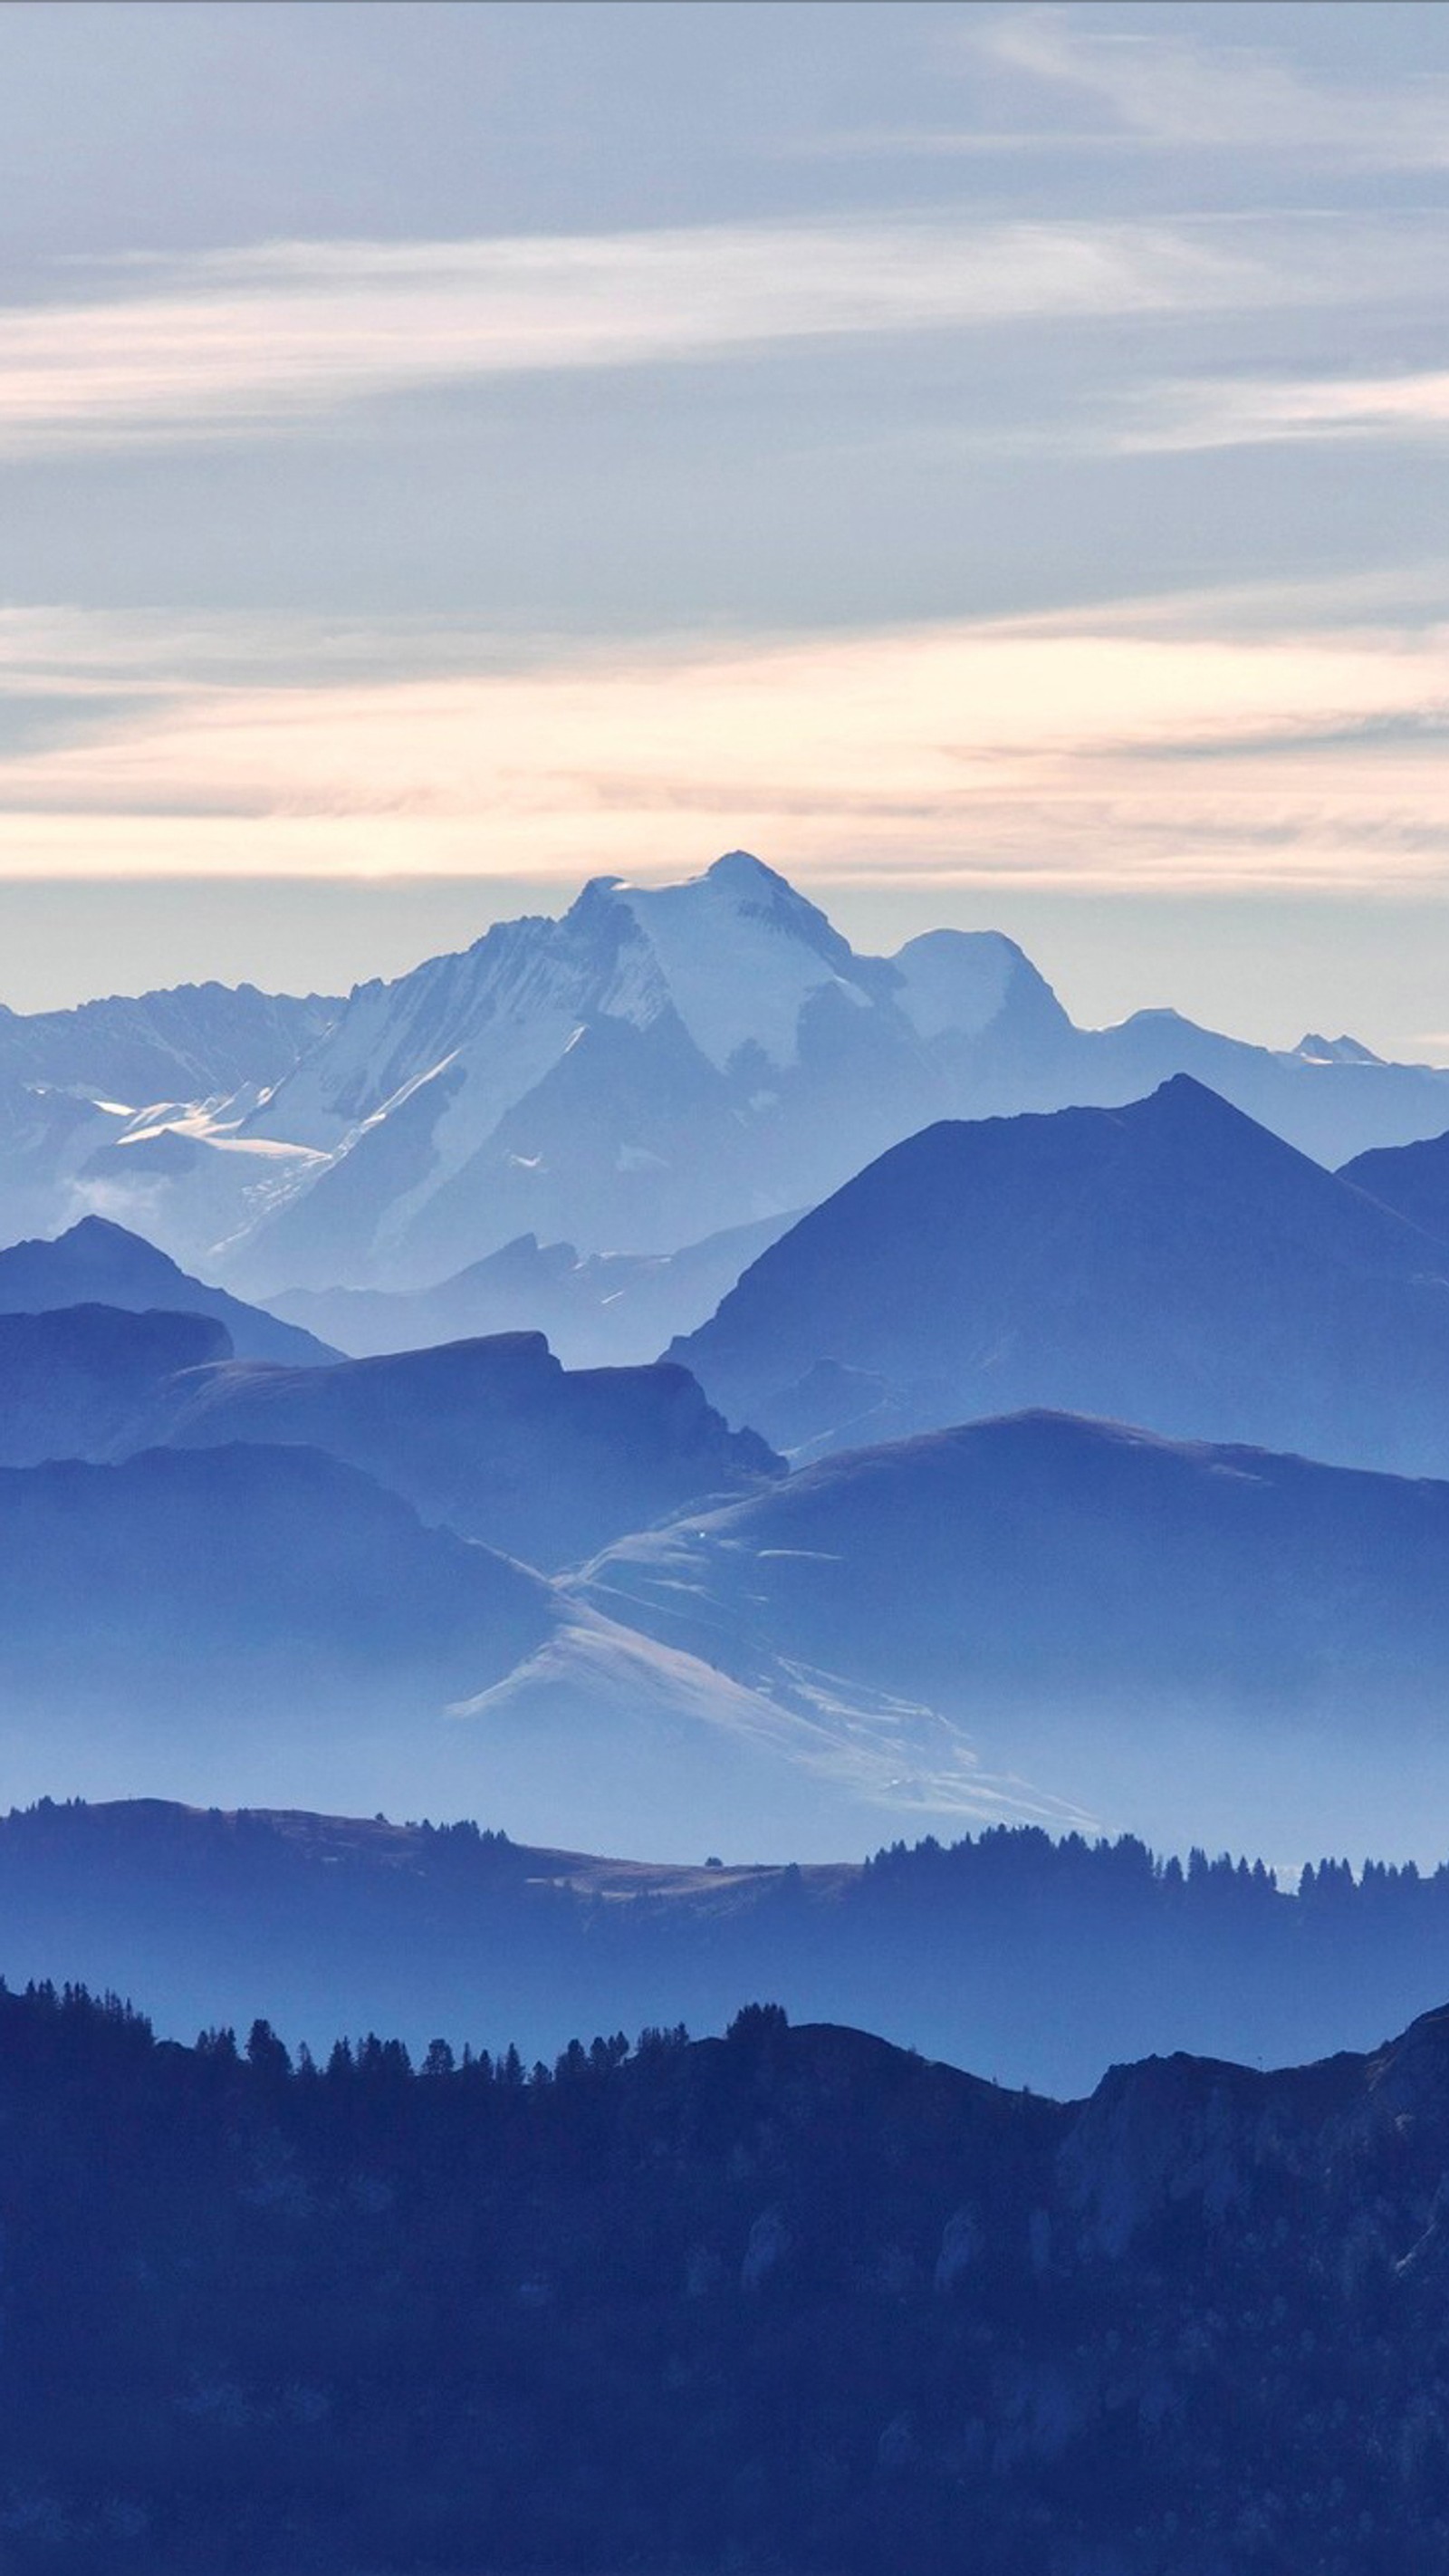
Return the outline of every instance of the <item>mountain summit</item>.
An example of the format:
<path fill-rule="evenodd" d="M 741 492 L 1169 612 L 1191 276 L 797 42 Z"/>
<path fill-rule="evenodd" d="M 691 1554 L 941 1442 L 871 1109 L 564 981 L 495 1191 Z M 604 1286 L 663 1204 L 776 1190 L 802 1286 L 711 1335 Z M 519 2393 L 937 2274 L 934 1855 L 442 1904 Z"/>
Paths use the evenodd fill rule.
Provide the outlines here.
<path fill-rule="evenodd" d="M 890 1150 L 763 1252 L 705 1326 L 672 1348 L 725 1413 L 795 1452 L 850 1446 L 1003 1411 L 1042 1406 L 1139 1423 L 1170 1436 L 1255 1443 L 1352 1464 L 1443 1475 L 1449 1465 L 1449 1251 L 1183 1074 L 1132 1105 L 936 1125 Z"/>
<path fill-rule="evenodd" d="M 430 1282 L 526 1233 L 612 1251 L 658 1252 L 816 1200 L 874 1150 L 992 1082 L 991 1046 L 1021 1069 L 1059 1044 L 1071 1025 L 1019 950 L 992 933 L 948 934 L 890 960 L 858 956 L 820 910 L 752 854 L 736 850 L 682 884 L 641 887 L 608 876 L 592 880 L 561 919 L 500 923 L 462 956 L 430 961 L 396 984 L 360 987 L 332 1032 L 245 1122 L 244 1137 L 310 1149 L 329 1161 L 257 1228 L 233 1275 L 262 1290 L 348 1281 Z"/>

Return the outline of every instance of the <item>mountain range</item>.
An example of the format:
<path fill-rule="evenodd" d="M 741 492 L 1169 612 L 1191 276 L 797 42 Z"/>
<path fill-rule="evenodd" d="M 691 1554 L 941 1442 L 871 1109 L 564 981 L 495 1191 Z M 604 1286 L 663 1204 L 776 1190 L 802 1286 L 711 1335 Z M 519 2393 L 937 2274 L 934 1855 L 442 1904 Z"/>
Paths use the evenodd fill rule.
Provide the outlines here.
<path fill-rule="evenodd" d="M 320 1225 L 351 1286 L 292 1290 L 280 1320 L 98 1214 L 0 1254 L 0 1459 L 8 1567 L 0 1579 L 0 1672 L 25 1786 L 333 1807 L 472 1805 L 549 1845 L 819 1862 L 893 1830 L 1003 1818 L 1255 1843 L 1290 1862 L 1357 1831 L 1394 1855 L 1434 1845 L 1420 1792 L 1440 1779 L 1449 1641 L 1449 1244 L 1430 1205 L 1436 1144 L 1378 1145 L 1338 1174 L 1183 1070 L 1142 1099 L 933 1120 L 885 1149 L 791 1222 L 784 1207 L 922 1098 L 1091 1080 L 1138 1058 L 1161 1022 L 1079 1033 L 1009 942 L 945 932 L 863 960 L 783 881 L 740 852 L 681 888 L 589 887 L 563 921 L 502 925 L 469 952 L 335 1004 L 217 1006 L 211 1070 L 249 1066 L 242 1090 L 181 1116 L 142 1114 L 105 1146 L 157 1186 L 252 1192 L 218 1265 L 235 1279 Z M 1213 1041 L 1238 1086 L 1352 1126 L 1360 1102 L 1442 1116 L 1449 1075 L 1377 1065 L 1345 1041 L 1275 1057 Z M 535 1182 L 633 1203 L 649 1253 L 506 1232 Z M 202 1064 L 208 995 L 85 1019 L 86 1038 Z M 655 1362 L 565 1368 L 536 1326 L 538 1304 L 583 1344 L 642 1347 L 671 1314 L 718 1294 L 715 1312 Z M 671 1253 L 687 1190 L 730 1189 L 731 1157 L 784 1206 Z M 432 1288 L 360 1284 L 441 1261 L 447 1211 L 504 1239 Z M 306 1329 L 302 1315 L 410 1343 L 350 1359 Z M 521 1149 L 540 1102 L 560 1121 L 546 1152 Z M 52 1070 L 65 1034 L 47 1024 L 30 1067 Z M 258 1055 L 286 1043 L 290 1066 L 258 1083 Z M 632 1081 L 651 1129 L 617 1124 Z M 536 1327 L 478 1335 L 503 1306 Z"/>
<path fill-rule="evenodd" d="M 1079 1030 L 1018 947 L 996 933 L 928 932 L 886 959 L 861 955 L 782 876 L 737 851 L 686 883 L 648 888 L 597 878 L 562 918 L 498 923 L 471 948 L 331 1001 L 283 1003 L 204 989 L 0 1023 L 0 1232 L 52 1232 L 88 1212 L 130 1224 L 186 1263 L 252 1297 L 303 1288 L 425 1290 L 526 1236 L 596 1254 L 660 1255 L 820 1202 L 874 1156 L 936 1120 L 1129 1101 L 1173 1074 L 1187 1071 L 1326 1164 L 1449 1129 L 1449 1071 L 1383 1064 L 1348 1038 L 1275 1052 L 1215 1035 L 1168 1011 L 1143 1011 L 1110 1030 Z M 686 1305 L 662 1320 L 674 1332 L 700 1320 Z"/>
<path fill-rule="evenodd" d="M 1402 1857 L 1437 1858 L 1436 1798 L 1449 1781 L 1449 1485 L 1345 1470 L 1256 1450 L 1175 1443 L 1074 1417 L 1027 1415 L 849 1453 L 782 1478 L 767 1453 L 728 1441 L 686 1378 L 677 1393 L 691 1437 L 656 1465 L 656 1500 L 680 1462 L 716 1468 L 716 1495 L 554 1579 L 445 1525 L 443 1505 L 475 1527 L 539 1522 L 551 1479 L 566 1521 L 621 1491 L 608 1440 L 592 1497 L 580 1471 L 605 1416 L 570 1417 L 570 1379 L 525 1341 L 286 1374 L 207 1358 L 161 1385 L 176 1445 L 139 1451 L 113 1432 L 112 1464 L 47 1460 L 22 1411 L 0 1479 L 0 1673 L 12 1794 L 176 1794 L 204 1803 L 479 1812 L 532 1839 L 606 1851 L 823 1861 L 899 1833 L 1005 1818 L 1261 1846 L 1286 1863 L 1352 1839 Z M 81 1309 L 4 1326 L 51 1336 L 51 1374 L 68 1335 L 132 1336 L 143 1398 L 158 1331 L 164 1361 L 212 1322 Z M 481 1425 L 508 1370 L 535 1381 L 518 1418 L 553 1464 L 533 1487 L 467 1432 L 461 1388 Z M 613 1417 L 614 1457 L 632 1441 L 629 1388 Z M 326 1433 L 374 1471 L 309 1445 Z M 429 1418 L 465 1426 L 452 1452 Z M 279 1441 L 262 1439 L 274 1394 Z"/>
<path fill-rule="evenodd" d="M 349 1288 L 286 1291 L 271 1297 L 272 1313 L 323 1334 L 328 1342 L 359 1358 L 479 1336 L 541 1330 L 564 1365 L 576 1369 L 634 1365 L 655 1357 L 671 1337 L 706 1322 L 745 1269 L 796 1220 L 793 1212 L 725 1230 L 672 1254 L 582 1254 L 570 1243 L 541 1244 L 528 1233 L 431 1288 L 412 1292 Z"/>
<path fill-rule="evenodd" d="M 317 1447 L 230 1440 L 221 1445 L 151 1448 L 101 1464 L 73 1458 L 0 1468 L 0 1695 L 8 1782 L 20 1795 L 174 1795 L 196 1802 L 492 1812 L 539 1838 L 555 1821 L 578 1843 L 695 1852 L 703 1837 L 771 1857 L 822 1856 L 882 1834 L 922 1783 L 932 1816 L 976 1812 L 975 1756 L 957 1728 L 887 1693 L 755 1690 L 704 1662 L 625 1626 L 516 1560 L 420 1518 L 403 1494 Z M 85 1308 L 57 1317 L 10 1319 L 25 1331 L 123 1327 L 130 1335 L 218 1333 L 205 1319 L 120 1317 Z"/>

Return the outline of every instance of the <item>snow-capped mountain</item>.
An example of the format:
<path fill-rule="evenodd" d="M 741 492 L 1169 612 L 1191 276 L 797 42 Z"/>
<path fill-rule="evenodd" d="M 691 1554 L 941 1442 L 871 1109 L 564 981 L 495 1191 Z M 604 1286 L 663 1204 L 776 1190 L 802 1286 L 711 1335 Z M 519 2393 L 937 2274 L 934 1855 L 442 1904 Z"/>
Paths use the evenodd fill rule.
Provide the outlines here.
<path fill-rule="evenodd" d="M 1018 1010 L 1038 1020 L 1048 1041 L 1068 1025 L 1044 985 L 1006 940 L 919 941 L 896 962 L 858 957 L 818 910 L 755 859 L 737 851 L 685 885 L 645 889 L 602 878 L 588 885 L 564 918 L 500 924 L 464 956 L 432 961 L 396 985 L 361 988 L 335 1031 L 243 1126 L 242 1135 L 319 1150 L 334 1161 L 259 1227 L 235 1270 L 258 1288 L 352 1280 L 427 1283 L 525 1233 L 567 1236 L 583 1248 L 655 1254 L 810 1201 L 874 1145 L 917 1123 L 961 1078 L 951 1053 L 976 1042 L 1022 984 Z"/>
<path fill-rule="evenodd" d="M 140 1107 L 146 1103 L 229 1099 L 249 1087 L 276 1083 L 280 1068 L 296 1061 L 329 1029 L 343 1005 L 335 997 L 267 995 L 248 984 L 231 988 L 212 981 L 129 997 L 110 997 L 67 1009 L 20 1016 L 0 1005 L 0 1065 L 13 1077 Z"/>
<path fill-rule="evenodd" d="M 0 1006 L 0 1237 L 51 1234 L 86 1214 L 120 1215 L 143 1227 L 153 1212 L 172 1251 L 206 1255 L 213 1241 L 253 1216 L 282 1179 L 312 1161 L 305 1153 L 239 1144 L 236 1129 L 257 1102 L 327 1032 L 343 1005 L 333 998 L 266 995 L 249 985 L 231 988 L 211 983 L 88 1002 L 74 1009 L 21 1015 Z"/>
<path fill-rule="evenodd" d="M 94 1006 L 109 1022 L 76 1013 L 0 1022 L 0 1232 L 52 1230 L 92 1210 L 132 1225 L 194 1268 L 260 1296 L 297 1288 L 430 1286 L 527 1235 L 594 1254 L 660 1255 L 818 1202 L 888 1146 L 938 1119 L 1128 1100 L 1187 1070 L 1324 1163 L 1449 1129 L 1449 1072 L 1380 1063 L 1351 1040 L 1310 1038 L 1282 1054 L 1221 1037 L 1165 1011 L 1146 1011 L 1107 1031 L 1078 1030 L 1022 951 L 1000 934 L 934 931 L 884 959 L 856 953 L 821 911 L 757 858 L 736 850 L 688 882 L 650 888 L 597 878 L 562 916 L 498 923 L 469 950 L 355 989 L 344 1005 L 248 1000 L 223 1049 L 221 1005 L 209 1055 L 195 1032 L 213 1013 L 206 993 Z M 161 1006 L 173 1004 L 188 1033 L 184 1046 Z"/>

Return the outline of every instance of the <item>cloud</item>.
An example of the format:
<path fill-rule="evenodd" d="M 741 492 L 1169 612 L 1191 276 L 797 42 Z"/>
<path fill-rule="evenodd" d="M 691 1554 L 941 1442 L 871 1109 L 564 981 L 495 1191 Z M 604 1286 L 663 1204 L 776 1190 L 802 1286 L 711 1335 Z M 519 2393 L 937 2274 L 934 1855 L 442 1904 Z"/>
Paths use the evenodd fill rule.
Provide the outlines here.
<path fill-rule="evenodd" d="M 1153 388 L 1141 398 L 1136 422 L 1108 438 L 1119 452 L 1181 452 L 1269 444 L 1357 440 L 1437 440 L 1449 432 L 1449 371 L 1440 370 L 1373 378 L 1264 378 L 1168 384 Z"/>
<path fill-rule="evenodd" d="M 108 678 L 101 632 L 90 630 L 91 724 L 0 754 L 8 874 L 329 876 L 669 874 L 698 851 L 754 842 L 803 875 L 1100 888 L 1438 887 L 1449 862 L 1449 782 L 1442 759 L 1449 636 L 1370 624 L 1215 635 L 1118 606 L 1109 618 L 1086 615 L 622 648 L 616 641 L 499 667 L 487 638 L 452 637 L 453 665 L 388 672 L 386 634 L 301 678 L 306 658 L 278 625 L 270 678 L 260 629 L 240 636 L 230 676 L 218 677 L 215 634 L 190 668 L 181 643 L 166 680 L 122 704 L 123 648 Z M 33 689 L 35 633 L 0 628 L 0 700 Z"/>
<path fill-rule="evenodd" d="M 1147 149 L 1305 155 L 1359 168 L 1441 168 L 1449 165 L 1449 84 L 1440 75 L 1424 74 L 1410 86 L 1367 88 L 1360 82 L 1333 87 L 1311 82 L 1266 48 L 1223 43 L 1208 46 L 1139 25 L 1084 29 L 1064 9 L 1040 8 L 1007 14 L 973 35 L 971 45 L 1010 69 L 1087 99 L 1117 118 L 1119 137 Z"/>
<path fill-rule="evenodd" d="M 1173 224 L 1001 223 L 905 218 L 891 221 L 760 225 L 428 243 L 308 242 L 111 265 L 102 292 L 10 308 L 0 316 L 0 454 L 44 455 L 81 445 L 274 432 L 367 398 L 534 371 L 655 365 L 864 335 L 957 330 L 1010 321 L 1239 311 L 1410 292 L 1439 275 L 1440 242 L 1409 227 Z"/>

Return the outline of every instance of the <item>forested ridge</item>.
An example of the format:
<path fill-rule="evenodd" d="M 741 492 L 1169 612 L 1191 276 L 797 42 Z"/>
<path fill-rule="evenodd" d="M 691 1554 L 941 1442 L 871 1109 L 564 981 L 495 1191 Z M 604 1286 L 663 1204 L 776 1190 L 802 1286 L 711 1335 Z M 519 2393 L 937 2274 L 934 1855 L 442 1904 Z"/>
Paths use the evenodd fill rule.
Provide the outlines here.
<path fill-rule="evenodd" d="M 747 2007 L 724 2039 L 690 2044 L 679 2028 L 570 2046 L 551 2068 L 366 2036 L 294 2061 L 267 2024 L 169 2044 L 123 2003 L 45 1986 L 0 1997 L 0 2539 L 6 2569 L 289 2576 L 309 2570 L 617 2576 L 617 2572 L 983 2570 L 995 2576 L 1208 2576 L 1243 2570 L 1430 2576 L 1449 2552 L 1449 2385 L 1441 2179 L 1449 2153 L 1449 2017 L 1434 2015 L 1376 2054 L 1272 2076 L 1180 2057 L 1114 2071 L 1087 2104 L 1062 2105 L 979 2081 L 847 2029 L 789 2026 L 778 2006 Z"/>
<path fill-rule="evenodd" d="M 1103 1841 L 1000 1826 L 955 1843 L 898 1843 L 866 1863 L 797 1868 L 668 1866 L 532 1848 L 495 1827 L 198 1810 L 148 1800 L 94 1806 L 46 1802 L 0 1819 L 0 1972 L 123 1987 L 175 2038 L 222 2019 L 245 2028 L 261 2008 L 289 2041 L 326 2052 L 338 2026 L 386 2028 L 421 2052 L 431 2037 L 552 2058 L 577 2030 L 686 2021 L 692 2030 L 720 2030 L 746 1993 L 775 1995 L 795 2018 L 850 2023 L 986 2074 L 1058 2093 L 1088 2091 L 1111 2061 L 1170 2048 L 1279 2064 L 1373 2043 L 1449 1994 L 1449 1870 L 1315 1860 L 1290 1889 L 1259 1859 L 1156 1856 L 1136 1837 Z"/>

